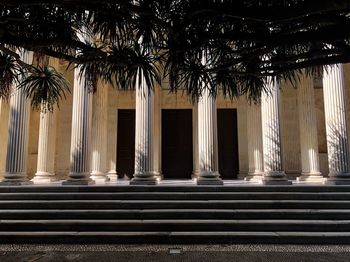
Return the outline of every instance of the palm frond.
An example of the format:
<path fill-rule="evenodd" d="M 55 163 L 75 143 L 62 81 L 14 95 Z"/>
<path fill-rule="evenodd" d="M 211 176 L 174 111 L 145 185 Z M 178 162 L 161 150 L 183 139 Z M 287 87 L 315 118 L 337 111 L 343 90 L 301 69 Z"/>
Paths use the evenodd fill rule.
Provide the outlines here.
<path fill-rule="evenodd" d="M 2 52 L 0 52 L 0 99 L 8 99 L 11 92 L 11 88 L 18 80 L 18 76 L 21 72 L 21 67 L 19 67 L 15 59 L 9 55 Z"/>
<path fill-rule="evenodd" d="M 39 66 L 33 68 L 29 75 L 24 77 L 20 84 L 18 88 L 22 88 L 25 90 L 27 97 L 31 99 L 31 104 L 34 109 L 47 111 L 52 111 L 55 105 L 59 106 L 60 99 L 66 98 L 66 93 L 70 91 L 69 84 L 62 74 L 56 71 L 56 69 L 50 66 Z"/>
<path fill-rule="evenodd" d="M 112 46 L 108 52 L 107 50 L 107 56 L 97 61 L 89 61 L 79 65 L 84 76 L 88 79 L 100 79 L 113 86 L 126 90 L 132 90 L 136 88 L 136 79 L 141 75 L 143 75 L 145 82 L 149 88 L 154 88 L 155 83 L 160 83 L 161 79 L 159 69 L 156 64 L 154 55 L 141 48 L 141 46 L 137 44 L 132 45 L 123 43 Z"/>

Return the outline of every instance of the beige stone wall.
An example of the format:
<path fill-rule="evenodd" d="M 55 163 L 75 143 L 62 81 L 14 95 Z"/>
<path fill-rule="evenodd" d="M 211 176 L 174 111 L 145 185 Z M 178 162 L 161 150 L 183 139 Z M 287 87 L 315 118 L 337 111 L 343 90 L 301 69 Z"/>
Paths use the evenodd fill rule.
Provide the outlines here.
<path fill-rule="evenodd" d="M 283 83 L 281 94 L 281 127 L 283 158 L 285 170 L 289 177 L 293 178 L 300 172 L 301 166 L 300 155 L 298 110 L 297 91 L 289 84 Z M 70 149 L 72 110 L 72 93 L 70 93 L 65 100 L 61 101 L 57 116 L 57 130 L 55 164 L 55 171 L 59 178 L 65 178 L 69 171 Z M 120 90 L 108 86 L 108 122 L 107 169 L 111 170 L 115 164 L 116 155 L 117 119 L 117 109 L 131 109 L 135 108 L 135 92 Z M 247 102 L 244 98 L 236 100 L 225 99 L 220 93 L 217 100 L 217 108 L 237 108 L 238 118 L 239 157 L 240 177 L 245 176 L 248 170 L 247 135 L 247 121 L 246 110 Z M 161 120 L 160 113 L 162 108 L 167 109 L 173 108 L 184 109 L 192 109 L 194 108 L 190 98 L 183 92 L 169 93 L 168 89 L 157 87 L 156 108 L 157 117 L 155 122 L 156 128 L 156 135 L 161 142 Z M 321 173 L 328 175 L 328 167 L 324 112 L 322 87 L 315 87 L 315 97 Z M 30 130 L 28 162 L 28 170 L 29 178 L 33 176 L 36 170 L 40 113 L 32 110 L 30 118 Z M 7 141 L 8 104 L 0 100 L 0 174 L 4 172 L 5 168 L 5 164 Z M 348 63 L 345 67 L 347 107 L 347 117 L 348 131 L 350 127 L 350 66 Z M 60 64 L 59 70 L 63 71 L 73 87 L 73 69 L 65 71 L 67 64 Z M 158 156 L 161 155 L 159 142 L 155 146 Z M 161 167 L 160 158 L 155 158 L 155 165 Z M 162 85 L 167 86 L 166 81 Z"/>
<path fill-rule="evenodd" d="M 70 84 L 70 93 L 68 93 L 65 100 L 61 101 L 57 114 L 56 122 L 57 121 L 56 143 L 55 164 L 55 173 L 58 178 L 66 178 L 69 172 L 70 154 L 71 129 L 72 117 L 72 101 L 74 77 L 74 71 L 72 68 L 65 70 L 67 68 L 67 64 L 63 63 L 64 64 L 60 63 L 60 68 L 58 69 L 62 72 L 65 72 L 65 76 Z"/>
<path fill-rule="evenodd" d="M 2 178 L 5 171 L 6 159 L 7 146 L 8 130 L 9 110 L 9 105 L 8 101 L 2 100 L 0 98 L 0 178 Z"/>
<path fill-rule="evenodd" d="M 298 103 L 297 98 L 297 92 L 296 88 L 289 83 L 281 83 L 280 101 L 281 109 L 280 114 L 281 138 L 283 161 L 283 165 L 285 172 L 289 178 L 294 179 L 300 174 L 301 166 L 300 156 L 299 131 Z"/>
<path fill-rule="evenodd" d="M 37 163 L 38 147 L 39 133 L 40 113 L 39 111 L 31 111 L 30 115 L 30 119 L 29 140 L 28 152 L 27 165 L 27 173 L 29 178 L 32 179 L 36 171 Z"/>

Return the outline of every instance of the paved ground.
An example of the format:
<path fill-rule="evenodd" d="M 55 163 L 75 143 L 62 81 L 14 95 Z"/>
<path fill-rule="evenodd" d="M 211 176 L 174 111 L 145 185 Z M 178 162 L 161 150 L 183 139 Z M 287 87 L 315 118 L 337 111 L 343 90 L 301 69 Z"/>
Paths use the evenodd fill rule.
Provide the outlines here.
<path fill-rule="evenodd" d="M 182 246 L 130 245 L 126 246 L 116 245 L 0 245 L 0 262 L 33 262 L 70 261 L 99 262 L 110 261 L 127 262 L 180 261 L 208 261 L 212 262 L 221 261 L 231 261 L 246 262 L 250 261 L 287 262 L 314 262 L 327 262 L 350 261 L 350 246 L 312 246 L 290 245 L 214 245 L 210 246 L 204 245 Z"/>

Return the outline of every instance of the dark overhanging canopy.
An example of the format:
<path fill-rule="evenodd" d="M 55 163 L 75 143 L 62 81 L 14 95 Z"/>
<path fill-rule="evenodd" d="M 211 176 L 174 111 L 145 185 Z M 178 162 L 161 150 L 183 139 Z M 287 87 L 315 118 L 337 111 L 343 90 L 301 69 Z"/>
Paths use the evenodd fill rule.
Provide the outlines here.
<path fill-rule="evenodd" d="M 150 88 L 163 77 L 169 77 L 171 90 L 175 91 L 180 87 L 184 88 L 193 99 L 200 96 L 203 86 L 198 84 L 201 80 L 215 95 L 219 85 L 227 96 L 234 97 L 243 95 L 256 100 L 266 88 L 265 80 L 268 76 L 295 81 L 303 68 L 308 75 L 320 66 L 339 63 L 346 63 L 350 61 L 350 2 L 346 0 L 158 0 L 54 0 L 48 1 L 0 0 L 0 50 L 1 54 L 0 69 L 0 97 L 7 97 L 10 86 L 18 69 L 28 71 L 33 78 L 37 80 L 49 75 L 58 77 L 44 66 L 35 69 L 22 63 L 14 51 L 18 48 L 34 51 L 39 57 L 44 55 L 63 59 L 72 64 L 80 65 L 90 80 L 100 78 L 111 83 L 117 83 L 118 87 L 127 89 L 135 88 L 135 80 L 139 71 L 142 70 Z M 87 42 L 79 39 L 77 35 L 82 32 L 88 33 L 90 37 L 99 40 Z M 38 99 L 54 101 L 49 90 Z M 63 91 L 61 80 L 56 89 Z M 203 53 L 209 54 L 203 63 Z"/>

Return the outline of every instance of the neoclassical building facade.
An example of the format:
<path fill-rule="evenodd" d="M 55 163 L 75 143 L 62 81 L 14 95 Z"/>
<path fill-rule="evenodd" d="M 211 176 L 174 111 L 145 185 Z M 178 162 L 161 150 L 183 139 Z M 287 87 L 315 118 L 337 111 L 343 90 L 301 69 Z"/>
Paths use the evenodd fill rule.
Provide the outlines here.
<path fill-rule="evenodd" d="M 79 69 L 70 68 L 63 62 L 52 60 L 51 65 L 64 74 L 71 84 L 71 91 L 53 112 L 40 112 L 32 110 L 22 90 L 14 88 L 9 101 L 0 100 L 0 174 L 4 185 L 61 183 L 65 185 L 80 185 L 116 183 L 121 179 L 130 178 L 130 184 L 153 185 L 162 180 L 173 179 L 193 179 L 198 185 L 222 185 L 225 181 L 238 179 L 254 183 L 277 184 L 291 184 L 290 180 L 321 183 L 350 184 L 349 144 L 348 133 L 350 118 L 349 106 L 350 93 L 350 64 L 328 67 L 320 78 L 301 77 L 300 83 L 296 89 L 287 83 L 270 83 L 271 93 L 263 94 L 261 105 L 250 104 L 244 97 L 233 100 L 224 97 L 220 92 L 216 98 L 205 92 L 198 103 L 194 103 L 180 90 L 176 93 L 170 93 L 166 80 L 150 91 L 142 80 L 134 91 L 117 89 L 99 81 L 97 90 L 93 95 L 78 77 Z"/>

